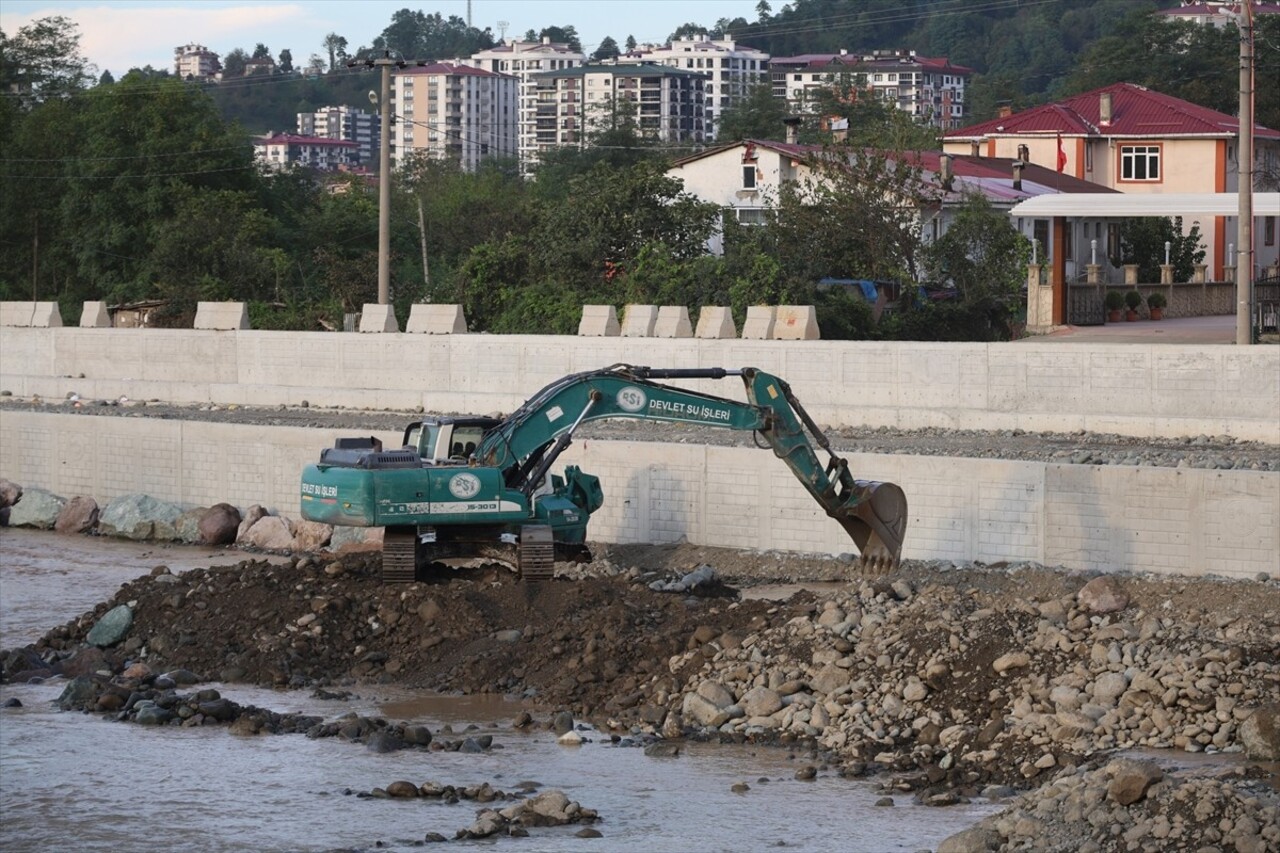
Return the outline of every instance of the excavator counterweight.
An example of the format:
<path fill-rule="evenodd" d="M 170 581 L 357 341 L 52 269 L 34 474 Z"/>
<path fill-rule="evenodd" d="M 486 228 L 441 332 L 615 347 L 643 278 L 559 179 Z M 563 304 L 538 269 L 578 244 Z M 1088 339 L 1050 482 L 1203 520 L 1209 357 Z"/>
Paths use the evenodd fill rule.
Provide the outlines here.
<path fill-rule="evenodd" d="M 306 519 L 338 525 L 385 526 L 383 579 L 390 582 L 414 580 L 420 568 L 431 561 L 485 557 L 509 563 L 528 580 L 550 578 L 554 560 L 586 557 L 587 518 L 604 503 L 598 478 L 567 465 L 562 476 L 549 473 L 583 422 L 611 418 L 634 418 L 751 431 L 786 464 L 823 510 L 844 528 L 860 552 L 858 571 L 878 575 L 897 568 L 907 524 L 907 500 L 895 484 L 855 479 L 784 380 L 754 368 L 659 369 L 621 364 L 602 369 L 569 375 L 546 386 L 507 418 L 428 418 L 407 428 L 402 449 L 385 451 L 370 439 L 342 439 L 303 472 L 301 490 L 302 514 Z M 664 384 L 656 380 L 720 379 L 738 375 L 746 386 L 746 403 Z M 818 457 L 819 448 L 829 456 L 825 465 Z"/>

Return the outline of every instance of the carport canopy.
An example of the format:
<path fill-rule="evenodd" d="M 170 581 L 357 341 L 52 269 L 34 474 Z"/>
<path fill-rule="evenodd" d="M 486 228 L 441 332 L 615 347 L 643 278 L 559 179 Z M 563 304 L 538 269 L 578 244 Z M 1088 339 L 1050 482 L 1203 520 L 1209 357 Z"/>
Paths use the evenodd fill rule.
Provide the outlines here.
<path fill-rule="evenodd" d="M 1062 193 L 1041 195 L 1021 202 L 1011 208 L 1010 216 L 1029 218 L 1072 217 L 1096 219 L 1117 217 L 1216 216 L 1237 216 L 1239 212 L 1239 200 L 1236 193 L 1126 193 L 1104 194 L 1097 193 L 1075 194 Z M 1253 217 L 1280 216 L 1280 192 L 1254 192 L 1253 197 Z"/>

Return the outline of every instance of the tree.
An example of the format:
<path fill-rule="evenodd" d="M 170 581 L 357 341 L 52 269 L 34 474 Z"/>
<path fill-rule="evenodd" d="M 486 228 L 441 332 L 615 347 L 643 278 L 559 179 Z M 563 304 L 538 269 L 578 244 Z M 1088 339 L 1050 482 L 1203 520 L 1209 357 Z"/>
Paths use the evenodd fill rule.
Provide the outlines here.
<path fill-rule="evenodd" d="M 325 37 L 322 44 L 328 56 L 328 72 L 334 72 L 340 63 L 344 64 L 347 60 L 347 39 L 331 31 Z"/>
<path fill-rule="evenodd" d="M 239 77 L 244 76 L 246 65 L 250 57 L 243 48 L 235 48 L 224 56 L 222 61 L 224 72 L 224 77 Z"/>
<path fill-rule="evenodd" d="M 615 59 L 620 55 L 620 50 L 615 40 L 609 36 L 605 36 L 598 46 L 596 51 L 591 56 L 591 60 L 597 62 L 609 59 Z"/>
<path fill-rule="evenodd" d="M 932 279 L 953 284 L 965 300 L 978 301 L 986 299 L 1011 300 L 1019 294 L 1025 279 L 1025 270 L 1031 254 L 1029 241 L 1014 229 L 1007 214 L 993 208 L 986 196 L 976 191 L 967 191 L 964 197 L 963 205 L 943 235 L 925 249 L 926 269 Z"/>
<path fill-rule="evenodd" d="M 1206 253 L 1201 243 L 1200 226 L 1196 224 L 1184 235 L 1181 217 L 1146 217 L 1125 219 L 1121 224 L 1121 242 L 1122 264 L 1138 264 L 1139 280 L 1145 282 L 1160 282 L 1160 266 L 1164 263 L 1166 243 L 1170 244 L 1170 263 L 1174 266 L 1174 281 L 1190 281 L 1195 265 L 1202 262 Z"/>
<path fill-rule="evenodd" d="M 634 35 L 628 35 L 625 42 L 625 49 L 629 52 L 634 50 L 637 46 L 637 42 Z"/>
<path fill-rule="evenodd" d="M 767 0 L 759 0 L 755 8 L 758 16 L 758 22 L 762 24 L 768 22 L 770 18 L 771 7 Z"/>
<path fill-rule="evenodd" d="M 271 59 L 271 54 L 269 48 L 263 43 L 257 43 L 252 54 L 252 59 L 256 60 Z"/>
<path fill-rule="evenodd" d="M 810 174 L 804 179 L 782 184 L 772 224 L 767 226 L 771 253 L 777 259 L 787 282 L 797 293 L 811 293 L 816 282 L 826 277 L 913 281 L 920 241 L 917 215 L 924 193 L 919 171 L 907 157 L 888 158 L 883 152 L 833 145 L 808 159 Z"/>
<path fill-rule="evenodd" d="M 773 95 L 771 83 L 761 82 L 751 86 L 744 98 L 735 101 L 722 113 L 716 132 L 716 141 L 721 142 L 745 139 L 780 139 L 785 137 L 784 119 L 789 115 L 786 101 Z"/>
<path fill-rule="evenodd" d="M 11 39 L 0 29 L 0 91 L 17 94 L 20 103 L 27 107 L 52 97 L 64 97 L 80 91 L 92 82 L 91 66 L 80 52 L 79 26 L 64 16 L 51 16 L 36 20 L 18 29 Z"/>
<path fill-rule="evenodd" d="M 109 85 L 115 83 L 115 79 L 109 69 L 103 71 L 98 81 L 98 85 Z"/>
<path fill-rule="evenodd" d="M 390 51 L 393 57 L 407 59 L 434 59 L 469 55 L 494 44 L 491 32 L 470 27 L 458 16 L 445 17 L 438 13 L 427 14 L 405 8 L 394 13 L 391 22 L 373 42 L 374 51 Z"/>
<path fill-rule="evenodd" d="M 280 52 L 277 65 L 279 70 L 284 73 L 290 73 L 294 70 L 293 65 L 292 55 L 290 50 L 286 48 Z"/>
<path fill-rule="evenodd" d="M 694 22 L 687 22 L 677 27 L 668 37 L 668 43 L 674 42 L 682 38 L 692 36 L 698 36 L 707 34 L 708 30 L 705 26 Z"/>
<path fill-rule="evenodd" d="M 550 26 L 542 28 L 538 33 L 527 40 L 538 41 L 542 39 L 548 39 L 553 43 L 562 43 L 568 45 L 573 51 L 582 52 L 582 47 L 580 38 L 573 25 L 564 26 Z M 527 35 L 532 35 L 534 31 L 530 30 Z"/>

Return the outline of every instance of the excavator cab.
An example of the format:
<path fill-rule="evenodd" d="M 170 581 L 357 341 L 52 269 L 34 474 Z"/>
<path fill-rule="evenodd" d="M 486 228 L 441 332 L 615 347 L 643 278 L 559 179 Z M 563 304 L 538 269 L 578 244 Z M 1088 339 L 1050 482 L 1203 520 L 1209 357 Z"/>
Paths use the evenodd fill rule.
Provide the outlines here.
<path fill-rule="evenodd" d="M 463 417 L 444 416 L 425 419 L 408 426 L 404 434 L 404 446 L 417 450 L 421 458 L 437 464 L 457 464 L 470 458 L 486 433 L 502 422 L 496 418 L 484 417 Z"/>

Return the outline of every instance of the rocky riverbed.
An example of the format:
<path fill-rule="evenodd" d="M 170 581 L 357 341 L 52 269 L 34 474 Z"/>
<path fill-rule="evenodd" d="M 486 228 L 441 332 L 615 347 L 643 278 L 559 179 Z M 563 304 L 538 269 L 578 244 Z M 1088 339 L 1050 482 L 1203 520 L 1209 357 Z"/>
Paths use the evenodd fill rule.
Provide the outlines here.
<path fill-rule="evenodd" d="M 172 675 L 330 690 L 371 682 L 522 696 L 548 720 L 557 711 L 590 721 L 621 739 L 674 743 L 687 737 L 786 744 L 808 757 L 809 769 L 880 779 L 884 787 L 937 805 L 1035 788 L 949 848 L 1163 849 L 1171 844 L 1227 850 L 1274 850 L 1279 799 L 1272 786 L 1280 742 L 1280 586 L 1275 582 L 1123 576 L 1087 577 L 1035 566 L 909 562 L 894 576 L 825 593 L 800 592 L 782 601 L 741 599 L 730 584 L 739 565 L 755 580 L 765 567 L 787 563 L 785 554 L 723 561 L 719 580 L 679 591 L 669 583 L 714 554 L 680 547 L 644 555 L 635 548 L 607 550 L 587 566 L 560 565 L 557 581 L 527 585 L 496 566 L 442 573 L 430 583 L 382 587 L 373 554 L 299 556 L 275 567 L 261 560 L 174 575 L 159 566 L 79 618 L 52 630 L 31 647 L 3 654 L 3 676 L 11 681 L 65 674 L 82 694 L 67 706 L 169 725 L 223 725 L 413 743 L 431 739 L 387 721 L 347 721 L 316 730 L 317 722 L 236 709 Z M 1116 752 L 1142 747 L 1194 753 L 1246 753 L 1233 765 L 1213 764 L 1209 776 L 1116 764 Z M 791 578 L 807 573 L 803 560 L 780 573 Z"/>

